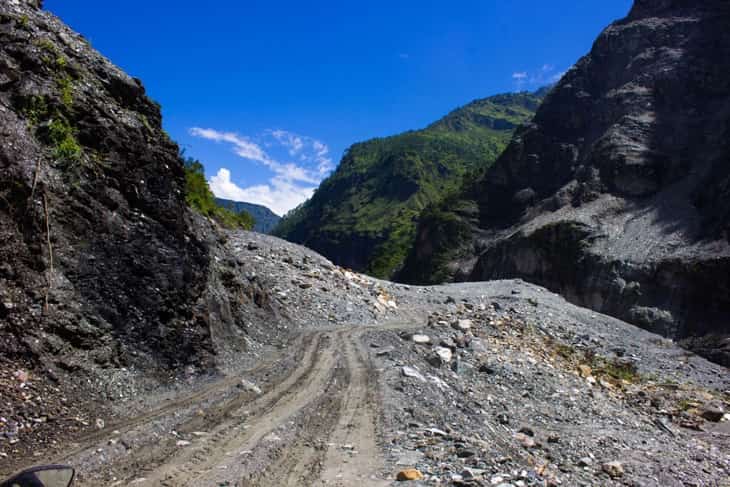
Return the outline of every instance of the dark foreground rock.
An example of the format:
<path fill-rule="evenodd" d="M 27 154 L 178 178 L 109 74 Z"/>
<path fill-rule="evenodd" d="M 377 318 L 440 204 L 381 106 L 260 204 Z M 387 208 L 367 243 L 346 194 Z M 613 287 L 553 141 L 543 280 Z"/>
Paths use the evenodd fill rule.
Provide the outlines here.
<path fill-rule="evenodd" d="M 628 17 L 609 26 L 597 39 L 590 53 L 579 61 L 551 91 L 532 123 L 519 130 L 499 161 L 449 209 L 422 222 L 414 249 L 401 279 L 418 283 L 440 278 L 470 280 L 521 277 L 548 287 L 580 304 L 620 318 L 669 337 L 685 340 L 686 346 L 718 362 L 730 365 L 730 136 L 730 81 L 723 73 L 730 71 L 730 5 L 724 1 L 693 2 L 680 0 L 656 2 L 637 0 Z M 451 229 L 451 238 L 444 237 L 444 229 Z"/>

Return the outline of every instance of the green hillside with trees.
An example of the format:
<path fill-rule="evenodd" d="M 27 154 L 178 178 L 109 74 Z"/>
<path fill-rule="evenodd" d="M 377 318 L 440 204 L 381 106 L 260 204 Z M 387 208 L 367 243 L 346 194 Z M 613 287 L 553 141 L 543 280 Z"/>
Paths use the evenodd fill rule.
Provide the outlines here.
<path fill-rule="evenodd" d="M 454 111 L 424 129 L 355 144 L 347 150 L 335 172 L 322 183 L 312 198 L 285 216 L 273 233 L 294 242 L 303 244 L 323 254 L 338 264 L 384 278 L 393 276 L 401 266 L 414 240 L 417 221 L 424 208 L 445 198 L 456 191 L 463 183 L 493 163 L 507 145 L 515 128 L 531 119 L 545 92 L 531 93 L 523 92 L 495 96 L 474 101 Z"/>

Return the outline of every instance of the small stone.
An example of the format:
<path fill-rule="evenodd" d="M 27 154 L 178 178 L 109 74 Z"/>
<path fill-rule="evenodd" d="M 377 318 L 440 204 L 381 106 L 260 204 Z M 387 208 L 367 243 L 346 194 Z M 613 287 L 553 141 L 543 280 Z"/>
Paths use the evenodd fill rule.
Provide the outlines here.
<path fill-rule="evenodd" d="M 246 390 L 254 393 L 258 395 L 262 394 L 262 391 L 258 386 L 251 382 L 245 379 L 241 379 L 241 387 Z"/>
<path fill-rule="evenodd" d="M 105 428 L 105 423 L 103 419 L 99 418 L 97 418 L 95 422 L 95 424 L 96 428 L 100 430 Z"/>
<path fill-rule="evenodd" d="M 414 343 L 419 344 L 429 344 L 431 343 L 431 339 L 429 336 L 421 334 L 414 334 L 411 339 Z"/>
<path fill-rule="evenodd" d="M 423 479 L 423 474 L 419 470 L 411 468 L 412 469 L 406 469 L 399 472 L 396 477 L 396 481 L 410 481 L 419 480 Z"/>
<path fill-rule="evenodd" d="M 176 442 L 176 446 L 181 447 L 189 446 L 192 443 L 189 441 L 183 440 L 179 440 Z"/>
<path fill-rule="evenodd" d="M 479 366 L 478 371 L 485 374 L 492 375 L 496 373 L 496 369 L 488 363 L 484 363 Z"/>
<path fill-rule="evenodd" d="M 584 364 L 580 364 L 578 367 L 579 372 L 581 377 L 583 378 L 587 378 L 591 376 L 592 376 L 592 368 L 589 366 Z"/>
<path fill-rule="evenodd" d="M 480 478 L 484 474 L 484 470 L 472 468 L 467 467 L 462 470 L 461 475 L 464 480 L 469 481 L 474 481 Z"/>
<path fill-rule="evenodd" d="M 415 368 L 407 366 L 403 366 L 401 370 L 403 376 L 411 378 L 415 378 L 423 382 L 427 382 L 424 376 L 419 372 Z"/>
<path fill-rule="evenodd" d="M 613 461 L 602 464 L 602 470 L 606 473 L 612 478 L 618 478 L 623 476 L 624 472 L 623 466 L 620 462 L 616 461 Z"/>
<path fill-rule="evenodd" d="M 589 457 L 583 457 L 579 459 L 578 463 L 577 463 L 579 467 L 588 467 L 592 465 L 593 464 L 593 460 Z"/>
<path fill-rule="evenodd" d="M 463 331 L 467 331 L 471 329 L 472 325 L 472 320 L 466 319 L 458 319 L 453 325 L 454 328 Z"/>
<path fill-rule="evenodd" d="M 448 363 L 452 360 L 453 354 L 451 350 L 451 349 L 444 347 L 437 347 L 435 351 L 436 354 L 444 364 Z"/>
<path fill-rule="evenodd" d="M 720 422 L 723 418 L 725 414 L 724 410 L 719 407 L 710 406 L 712 407 L 707 407 L 702 410 L 701 415 L 705 420 L 713 422 Z"/>
<path fill-rule="evenodd" d="M 523 426 L 519 429 L 519 433 L 522 433 L 528 436 L 533 437 L 535 434 L 533 429 L 528 426 Z"/>
<path fill-rule="evenodd" d="M 385 347 L 376 351 L 375 354 L 377 356 L 383 356 L 391 354 L 395 349 L 393 348 L 395 347 Z"/>
<path fill-rule="evenodd" d="M 14 374 L 14 375 L 19 382 L 24 383 L 28 381 L 29 379 L 29 375 L 26 371 L 22 370 L 17 370 Z"/>
<path fill-rule="evenodd" d="M 462 448 L 457 451 L 457 457 L 462 458 L 469 458 L 473 457 L 477 455 L 477 451 L 473 449 L 469 448 Z"/>

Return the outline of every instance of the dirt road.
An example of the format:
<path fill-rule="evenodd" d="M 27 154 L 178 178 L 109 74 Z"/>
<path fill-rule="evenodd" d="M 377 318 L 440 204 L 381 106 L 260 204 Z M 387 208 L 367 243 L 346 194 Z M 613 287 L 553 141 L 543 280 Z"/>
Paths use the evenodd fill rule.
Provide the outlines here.
<path fill-rule="evenodd" d="M 225 378 L 153 410 L 108 427 L 82 442 L 55 461 L 76 465 L 79 469 L 79 486 L 218 486 L 389 485 L 392 472 L 385 470 L 377 440 L 378 394 L 373 371 L 361 335 L 373 329 L 364 327 L 306 333 L 278 356 L 239 376 Z"/>

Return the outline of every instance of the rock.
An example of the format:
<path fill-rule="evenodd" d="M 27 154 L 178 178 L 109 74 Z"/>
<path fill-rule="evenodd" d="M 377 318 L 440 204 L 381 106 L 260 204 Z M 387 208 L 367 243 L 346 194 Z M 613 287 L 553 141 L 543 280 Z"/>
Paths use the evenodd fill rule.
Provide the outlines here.
<path fill-rule="evenodd" d="M 581 364 L 577 366 L 581 377 L 583 378 L 587 378 L 591 376 L 592 376 L 592 369 L 589 365 Z"/>
<path fill-rule="evenodd" d="M 181 447 L 189 446 L 191 443 L 190 441 L 184 440 L 179 440 L 176 442 L 176 446 Z"/>
<path fill-rule="evenodd" d="M 396 481 L 409 481 L 422 480 L 424 477 L 422 473 L 418 470 L 414 468 L 406 469 L 399 472 L 396 476 Z"/>
<path fill-rule="evenodd" d="M 438 347 L 435 349 L 435 353 L 443 364 L 447 364 L 452 361 L 453 354 L 452 350 L 448 348 L 442 347 Z"/>
<path fill-rule="evenodd" d="M 469 458 L 473 457 L 477 455 L 477 451 L 475 449 L 469 448 L 462 448 L 458 450 L 457 451 L 457 457 L 462 458 Z"/>
<path fill-rule="evenodd" d="M 429 336 L 421 334 L 414 334 L 411 338 L 414 343 L 418 344 L 422 344 L 426 345 L 431 343 L 431 339 Z"/>
<path fill-rule="evenodd" d="M 440 429 L 434 428 L 428 428 L 424 430 L 424 433 L 428 433 L 430 435 L 435 436 L 448 437 L 449 435 L 447 432 Z"/>
<path fill-rule="evenodd" d="M 245 379 L 241 379 L 241 387 L 246 390 L 254 393 L 258 395 L 262 394 L 262 390 L 256 385 L 252 382 L 249 381 Z"/>
<path fill-rule="evenodd" d="M 26 371 L 22 370 L 17 370 L 14 374 L 15 377 L 19 382 L 24 383 L 28 381 L 29 379 L 29 375 Z"/>
<path fill-rule="evenodd" d="M 478 371 L 485 374 L 491 375 L 496 373 L 497 372 L 495 368 L 491 365 L 487 363 L 483 363 L 478 367 Z"/>
<path fill-rule="evenodd" d="M 725 414 L 725 411 L 720 407 L 714 406 L 710 406 L 704 408 L 701 412 L 701 416 L 706 420 L 712 422 L 718 422 L 722 421 Z"/>
<path fill-rule="evenodd" d="M 461 473 L 463 480 L 468 481 L 474 481 L 480 479 L 483 475 L 485 471 L 480 469 L 471 468 L 467 467 L 462 470 Z"/>
<path fill-rule="evenodd" d="M 577 464 L 581 467 L 588 467 L 592 465 L 594 460 L 589 457 L 583 457 L 581 458 L 580 458 Z"/>
<path fill-rule="evenodd" d="M 105 423 L 103 419 L 99 418 L 97 418 L 95 422 L 95 427 L 100 430 L 105 428 Z"/>
<path fill-rule="evenodd" d="M 380 349 L 376 350 L 375 355 L 378 356 L 383 356 L 391 354 L 395 349 L 393 348 L 395 347 L 385 347 Z"/>
<path fill-rule="evenodd" d="M 498 424 L 507 425 L 511 422 L 510 421 L 509 416 L 504 413 L 500 413 L 495 416 L 495 419 L 500 423 Z"/>
<path fill-rule="evenodd" d="M 420 380 L 422 382 L 426 382 L 425 377 L 416 369 L 412 367 L 408 366 L 403 366 L 401 370 L 403 376 Z"/>
<path fill-rule="evenodd" d="M 460 330 L 461 331 L 467 331 L 471 329 L 472 325 L 472 320 L 466 319 L 460 319 L 456 321 L 455 321 L 452 326 L 456 329 Z"/>
<path fill-rule="evenodd" d="M 461 220 L 469 230 L 456 236 L 439 235 L 446 222 L 430 217 L 419 225 L 411 255 L 423 256 L 408 260 L 402 274 L 418 274 L 419 269 L 458 269 L 457 278 L 481 281 L 495 277 L 524 279 L 570 295 L 570 301 L 676 339 L 717 363 L 730 364 L 730 349 L 721 347 L 719 338 L 728 336 L 727 318 L 730 307 L 730 217 L 730 165 L 724 163 L 730 156 L 730 126 L 713 120 L 730 120 L 730 90 L 724 76 L 693 76 L 693 72 L 730 72 L 730 56 L 724 55 L 730 43 L 727 33 L 727 0 L 705 0 L 701 2 L 636 0 L 627 17 L 601 32 L 589 51 L 553 87 L 533 119 L 478 181 L 456 197 L 474 201 L 475 213 Z M 672 242 L 652 250 L 650 259 L 645 252 L 655 242 Z M 437 209 L 453 218 L 459 213 L 446 206 Z M 658 54 L 670 52 L 685 53 L 671 58 Z M 467 252 L 452 252 L 457 245 Z M 634 205 L 638 197 L 647 204 Z M 685 159 L 676 154 L 693 154 Z M 669 201 L 674 211 L 666 211 Z"/>
<path fill-rule="evenodd" d="M 602 470 L 612 478 L 618 478 L 624 476 L 624 471 L 623 467 L 621 463 L 617 461 L 610 461 L 612 462 L 607 462 L 602 465 Z"/>

